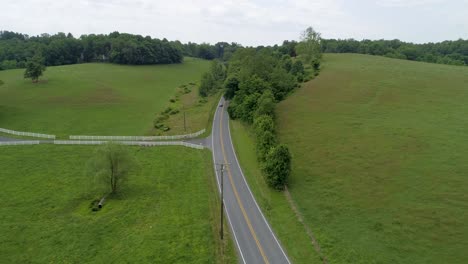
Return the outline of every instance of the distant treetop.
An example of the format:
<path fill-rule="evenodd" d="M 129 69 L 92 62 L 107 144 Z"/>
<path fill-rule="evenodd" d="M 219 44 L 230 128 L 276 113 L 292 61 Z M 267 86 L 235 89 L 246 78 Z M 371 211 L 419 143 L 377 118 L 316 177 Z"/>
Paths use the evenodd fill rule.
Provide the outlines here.
<path fill-rule="evenodd" d="M 468 40 L 461 39 L 454 41 L 445 41 L 438 43 L 415 44 L 411 43 L 403 42 L 399 40 L 365 40 L 359 41 L 352 39 L 330 39 L 321 41 L 322 51 L 330 53 L 357 53 L 384 56 L 394 58 L 434 63 L 456 65 L 468 65 Z"/>

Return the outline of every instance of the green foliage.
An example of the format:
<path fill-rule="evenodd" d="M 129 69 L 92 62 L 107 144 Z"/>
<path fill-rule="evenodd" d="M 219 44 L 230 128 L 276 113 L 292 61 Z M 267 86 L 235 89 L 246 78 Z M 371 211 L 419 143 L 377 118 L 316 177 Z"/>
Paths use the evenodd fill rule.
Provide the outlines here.
<path fill-rule="evenodd" d="M 180 44 L 184 55 L 186 56 L 202 58 L 203 59 L 219 59 L 224 61 L 228 61 L 236 50 L 241 47 L 239 44 L 235 43 L 219 42 L 214 45 L 211 45 L 207 43 L 198 44 L 190 42 L 186 44 Z"/>
<path fill-rule="evenodd" d="M 291 73 L 296 76 L 302 76 L 306 73 L 305 72 L 304 66 L 301 60 L 296 60 L 292 65 L 291 69 Z"/>
<path fill-rule="evenodd" d="M 216 93 L 220 89 L 221 89 L 224 82 L 226 78 L 226 68 L 224 65 L 224 63 L 218 60 L 213 60 L 211 64 L 210 71 L 202 75 L 201 83 L 199 91 L 199 94 L 204 97 Z"/>
<path fill-rule="evenodd" d="M 256 75 L 252 75 L 239 84 L 239 90 L 237 94 L 238 95 L 242 96 L 246 95 L 250 95 L 256 93 L 260 94 L 264 92 L 265 90 L 269 89 L 269 84 L 264 80 L 260 78 Z"/>
<path fill-rule="evenodd" d="M 281 144 L 272 148 L 271 148 L 266 157 L 266 160 L 263 167 L 267 183 L 273 188 L 278 190 L 282 190 L 286 186 L 287 182 L 291 169 L 291 156 L 288 148 L 284 145 Z"/>
<path fill-rule="evenodd" d="M 39 82 L 38 81 L 39 77 L 42 76 L 43 72 L 47 69 L 43 63 L 43 59 L 40 55 L 35 55 L 32 59 L 28 60 L 26 64 L 26 69 L 24 73 L 24 78 L 31 78 L 33 83 Z"/>
<path fill-rule="evenodd" d="M 231 104 L 229 106 L 228 111 L 232 118 L 239 118 L 244 121 L 249 123 L 249 124 L 253 122 L 254 115 L 257 109 L 258 102 L 257 101 L 261 96 L 261 94 L 269 88 L 268 83 L 263 80 L 256 75 L 252 75 L 244 81 L 239 84 L 239 90 L 236 92 Z"/>
<path fill-rule="evenodd" d="M 211 66 L 210 71 L 217 86 L 216 88 L 219 89 L 226 78 L 226 68 L 223 62 L 222 62 L 218 60 L 213 60 L 211 64 Z"/>
<path fill-rule="evenodd" d="M 287 72 L 291 72 L 293 64 L 291 57 L 287 55 L 283 55 L 282 60 L 282 66 Z"/>
<path fill-rule="evenodd" d="M 200 85 L 199 94 L 204 97 L 208 96 L 213 90 L 213 89 L 215 86 L 215 82 L 212 74 L 208 72 L 202 75 L 202 77 Z"/>
<path fill-rule="evenodd" d="M 224 85 L 226 89 L 226 91 L 224 97 L 228 100 L 232 99 L 238 90 L 239 88 L 239 81 L 237 77 L 235 76 L 230 76 L 226 81 Z"/>
<path fill-rule="evenodd" d="M 0 70 L 5 70 L 19 68 L 18 64 L 16 60 L 2 60 L 0 64 Z"/>
<path fill-rule="evenodd" d="M 139 35 L 135 35 L 116 32 L 106 35 L 83 35 L 79 38 L 75 38 L 70 34 L 58 33 L 54 35 L 43 34 L 39 36 L 34 36 L 30 37 L 26 35 L 5 31 L 0 31 L 0 69 L 22 68 L 25 67 L 26 61 L 34 55 L 32 54 L 41 53 L 44 57 L 44 64 L 48 66 L 52 66 L 85 62 L 109 62 L 121 64 L 158 64 L 181 63 L 183 59 L 182 50 L 178 47 L 176 42 L 170 42 L 165 39 L 161 40 Z"/>
<path fill-rule="evenodd" d="M 275 102 L 282 100 L 298 86 L 298 80 L 302 81 L 305 70 L 302 62 L 297 60 L 293 63 L 288 49 L 279 52 L 274 48 L 262 47 L 257 49 L 249 48 L 238 49 L 233 55 L 228 63 L 226 87 L 226 98 L 231 100 L 228 108 L 228 112 L 231 118 L 241 120 L 248 124 L 253 124 L 255 133 L 257 158 L 265 168 L 265 179 L 272 188 L 281 189 L 286 183 L 287 175 L 289 175 L 290 157 L 284 146 L 276 146 L 277 142 L 274 129 Z M 302 55 L 307 58 L 307 53 Z M 283 159 L 278 158 L 283 155 Z"/>
<path fill-rule="evenodd" d="M 174 109 L 170 106 L 168 106 L 165 110 L 161 112 L 162 115 L 167 114 L 168 114 Z"/>
<path fill-rule="evenodd" d="M 329 53 L 357 53 L 384 56 L 392 58 L 412 60 L 433 63 L 456 65 L 468 65 L 468 40 L 461 39 L 454 41 L 445 41 L 438 43 L 416 44 L 404 42 L 397 40 L 365 40 L 359 41 L 352 39 L 340 40 L 330 39 L 328 40 L 322 40 L 322 51 Z"/>
<path fill-rule="evenodd" d="M 290 73 L 286 72 L 283 68 L 277 67 L 275 68 L 274 68 L 270 76 L 270 87 L 274 94 L 274 96 L 278 101 L 283 100 L 286 96 L 288 94 L 297 86 L 297 79 Z"/>
<path fill-rule="evenodd" d="M 233 103 L 229 105 L 228 110 L 229 114 L 234 118 L 239 118 L 245 122 L 251 124 L 253 121 L 254 116 L 253 116 L 255 111 L 257 107 L 257 101 L 260 96 L 259 92 L 243 96 L 234 96 Z"/>
<path fill-rule="evenodd" d="M 98 182 L 104 186 L 108 186 L 105 189 L 114 194 L 120 191 L 130 172 L 135 170 L 136 162 L 128 150 L 128 147 L 113 143 L 108 143 L 97 148 L 95 153 L 88 163 L 90 172 L 95 175 L 95 183 L 99 184 Z"/>
<path fill-rule="evenodd" d="M 274 121 L 271 115 L 263 115 L 255 118 L 253 126 L 256 142 L 257 157 L 261 162 L 265 161 L 266 156 L 270 150 L 276 143 L 275 130 L 275 126 Z"/>
<path fill-rule="evenodd" d="M 305 62 L 311 65 L 314 65 L 314 69 L 317 68 L 317 70 L 321 59 L 321 34 L 317 32 L 311 27 L 309 27 L 302 33 L 301 37 L 301 41 L 297 44 L 296 49 L 297 54 L 303 58 Z"/>
<path fill-rule="evenodd" d="M 272 90 L 265 90 L 262 95 L 258 98 L 257 106 L 254 113 L 254 118 L 258 117 L 263 115 L 274 116 L 275 105 L 276 105 L 275 99 L 271 91 Z"/>
<path fill-rule="evenodd" d="M 266 131 L 270 131 L 270 132 L 274 133 L 275 129 L 275 124 L 273 119 L 272 116 L 268 115 L 264 115 L 256 118 L 255 119 L 253 126 L 253 127 L 255 134 L 256 138 L 257 137 Z"/>
<path fill-rule="evenodd" d="M 0 82 L 0 86 L 4 84 L 4 83 L 1 79 Z"/>
<path fill-rule="evenodd" d="M 277 136 L 270 131 L 264 131 L 264 132 L 256 136 L 256 148 L 258 160 L 261 162 L 265 162 L 267 158 L 267 156 L 270 150 L 274 147 L 277 142 L 276 137 Z"/>

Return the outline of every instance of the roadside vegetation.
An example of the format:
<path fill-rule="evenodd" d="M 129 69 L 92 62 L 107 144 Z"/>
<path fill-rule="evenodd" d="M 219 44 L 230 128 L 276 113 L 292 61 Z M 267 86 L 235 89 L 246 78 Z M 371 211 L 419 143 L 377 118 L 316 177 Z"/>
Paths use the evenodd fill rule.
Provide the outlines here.
<path fill-rule="evenodd" d="M 284 192 L 279 192 L 268 185 L 266 181 L 259 162 L 256 147 L 255 135 L 252 127 L 239 120 L 231 120 L 230 123 L 231 134 L 237 157 L 250 188 L 269 223 L 280 241 L 292 263 L 299 263 L 308 264 L 323 263 L 320 258 L 320 254 L 315 250 L 310 238 L 306 233 L 303 225 L 298 219 L 295 213 L 287 199 Z"/>
<path fill-rule="evenodd" d="M 467 261 L 466 249 L 468 245 L 468 198 L 466 190 L 468 183 L 466 162 L 468 143 L 466 131 L 468 68 L 406 61 L 373 56 L 352 54 L 325 54 L 323 67 L 319 76 L 277 105 L 277 137 L 290 148 L 292 159 L 292 172 L 289 181 L 289 190 L 301 213 L 307 226 L 312 229 L 323 251 L 330 263 L 463 263 Z"/>
<path fill-rule="evenodd" d="M 239 119 L 249 125 L 253 125 L 258 159 L 265 176 L 265 181 L 274 189 L 283 190 L 287 185 L 290 172 L 291 156 L 287 146 L 279 142 L 276 137 L 275 126 L 275 109 L 276 103 L 284 99 L 305 79 L 309 79 L 310 74 L 317 75 L 320 68 L 320 34 L 309 27 L 302 33 L 301 42 L 297 45 L 294 53 L 298 56 L 292 59 L 288 51 L 284 54 L 274 49 L 265 48 L 261 49 L 246 48 L 237 50 L 228 63 L 225 85 L 226 89 L 225 98 L 231 99 L 228 109 L 229 114 L 232 119 Z M 304 64 L 312 68 L 312 72 L 306 73 Z"/>
<path fill-rule="evenodd" d="M 68 263 L 136 262 L 141 263 L 155 262 L 160 263 L 237 263 L 233 242 L 228 235 L 223 242 L 219 241 L 219 204 L 210 152 L 180 147 L 166 147 L 150 148 L 128 147 L 128 152 L 138 160 L 139 170 L 128 173 L 126 184 L 117 192 L 108 196 L 102 210 L 92 211 L 93 202 L 101 198 L 101 192 L 96 192 L 92 174 L 87 172 L 84 167 L 96 147 L 90 146 L 72 146 L 38 145 L 24 147 L 4 146 L 0 152 L 2 167 L 0 174 L 1 193 L 0 224 L 0 259 L 7 263 L 49 262 Z"/>
<path fill-rule="evenodd" d="M 200 59 L 186 58 L 183 64 L 174 65 L 138 66 L 128 66 L 92 63 L 65 66 L 49 67 L 38 83 L 34 84 L 22 78 L 24 70 L 16 70 L 0 71 L 0 78 L 4 83 L 0 88 L 0 127 L 21 131 L 28 131 L 40 133 L 54 134 L 61 137 L 72 134 L 93 135 L 150 135 L 153 130 L 155 116 L 167 107 L 170 99 L 174 96 L 181 85 L 199 80 L 201 74 L 209 68 L 209 62 Z M 198 124 L 200 121 L 192 121 Z"/>
<path fill-rule="evenodd" d="M 208 136 L 211 129 L 211 123 L 212 117 L 220 96 L 220 92 L 218 91 L 208 96 L 202 97 L 199 94 L 200 87 L 196 83 L 190 82 L 190 83 L 182 85 L 176 89 L 175 95 L 171 97 L 167 103 L 167 107 L 156 116 L 153 122 L 154 128 L 151 134 L 156 135 L 178 135 L 194 133 L 204 129 L 208 132 L 204 133 Z"/>

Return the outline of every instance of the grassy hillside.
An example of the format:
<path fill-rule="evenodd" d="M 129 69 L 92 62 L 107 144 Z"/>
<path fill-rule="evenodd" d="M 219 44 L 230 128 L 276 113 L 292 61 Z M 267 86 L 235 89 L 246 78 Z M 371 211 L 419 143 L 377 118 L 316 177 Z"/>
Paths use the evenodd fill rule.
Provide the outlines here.
<path fill-rule="evenodd" d="M 430 64 L 362 55 L 344 54 L 340 55 L 326 54 L 322 73 L 318 78 L 308 83 L 279 105 L 277 110 L 280 140 L 290 147 L 293 157 L 293 171 L 290 183 L 290 190 L 308 224 L 316 234 L 323 250 L 331 263 L 466 263 L 468 259 L 466 252 L 468 245 L 468 150 L 468 68 Z"/>
<path fill-rule="evenodd" d="M 0 173 L 0 202 L 0 258 L 2 263 L 223 263 L 236 263 L 235 251 L 231 239 L 225 239 L 224 258 L 219 243 L 219 205 L 210 153 L 181 147 L 131 148 L 140 165 L 139 173 L 130 176 L 126 186 L 120 195 L 107 200 L 102 210 L 98 212 L 91 212 L 90 203 L 100 195 L 92 192 L 89 176 L 85 174 L 84 166 L 95 146 L 72 146 L 38 145 L 17 147 L 2 147 L 0 151 L 1 168 Z"/>
<path fill-rule="evenodd" d="M 18 130 L 61 135 L 78 134 L 125 135 L 141 135 L 148 134 L 151 130 L 155 116 L 169 105 L 169 99 L 175 95 L 179 86 L 192 82 L 198 82 L 202 73 L 208 69 L 209 61 L 190 58 L 186 58 L 183 64 L 173 65 L 139 66 L 128 66 L 92 63 L 53 67 L 48 67 L 40 83 L 34 84 L 23 78 L 23 70 L 16 70 L 0 71 L 0 78 L 4 83 L 0 88 L 0 127 Z"/>

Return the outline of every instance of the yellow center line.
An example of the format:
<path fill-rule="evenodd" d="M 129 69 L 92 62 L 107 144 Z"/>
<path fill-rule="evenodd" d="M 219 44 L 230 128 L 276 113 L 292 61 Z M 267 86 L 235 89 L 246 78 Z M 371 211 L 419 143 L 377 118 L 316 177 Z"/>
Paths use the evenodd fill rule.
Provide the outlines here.
<path fill-rule="evenodd" d="M 230 172 L 229 166 L 227 166 L 227 170 L 229 179 L 231 185 L 235 196 L 240 208 L 244 218 L 252 235 L 261 254 L 265 263 L 269 264 L 269 262 L 258 239 L 256 234 L 251 224 L 249 217 L 248 217 L 242 202 L 241 201 L 238 193 L 233 181 L 231 171 Z M 226 156 L 223 142 L 222 137 L 223 133 L 222 132 L 222 125 L 224 109 L 221 111 L 220 122 L 220 140 L 224 162 L 224 163 L 228 164 Z"/>

